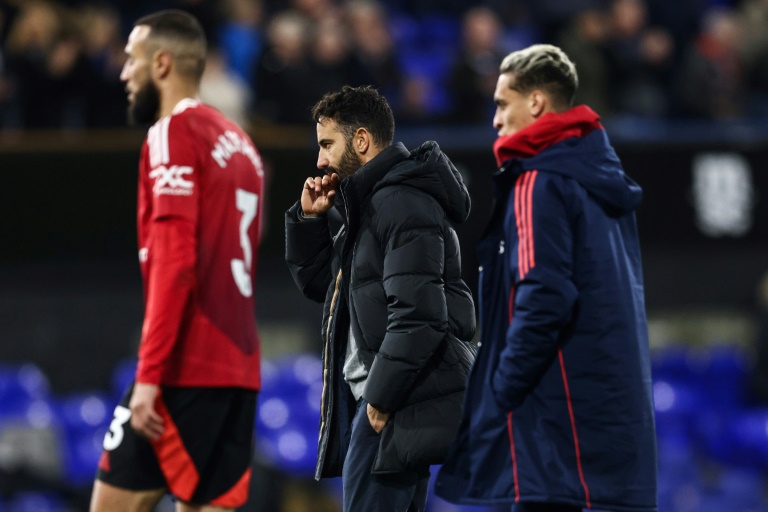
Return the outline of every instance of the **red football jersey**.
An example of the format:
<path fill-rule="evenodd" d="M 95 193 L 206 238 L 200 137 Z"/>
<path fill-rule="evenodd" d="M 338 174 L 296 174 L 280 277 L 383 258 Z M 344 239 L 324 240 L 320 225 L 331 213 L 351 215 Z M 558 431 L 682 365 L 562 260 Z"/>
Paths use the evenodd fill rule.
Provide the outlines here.
<path fill-rule="evenodd" d="M 264 172 L 261 159 L 250 139 L 239 127 L 213 108 L 185 98 L 175 107 L 172 114 L 159 120 L 150 129 L 141 152 L 138 200 L 138 221 L 139 255 L 144 284 L 145 312 L 137 373 L 138 382 L 178 386 L 228 386 L 257 389 L 260 385 L 259 344 L 255 321 L 254 280 L 262 217 Z"/>

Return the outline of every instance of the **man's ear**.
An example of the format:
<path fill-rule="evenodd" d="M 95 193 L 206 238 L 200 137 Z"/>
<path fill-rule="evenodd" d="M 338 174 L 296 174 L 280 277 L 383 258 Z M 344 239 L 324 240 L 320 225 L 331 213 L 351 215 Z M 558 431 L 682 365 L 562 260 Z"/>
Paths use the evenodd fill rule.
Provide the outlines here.
<path fill-rule="evenodd" d="M 166 78 L 172 69 L 173 61 L 173 57 L 169 52 L 162 50 L 158 50 L 153 54 L 152 63 L 152 73 L 154 78 L 158 79 L 162 79 Z"/>
<path fill-rule="evenodd" d="M 362 128 L 358 128 L 353 137 L 353 147 L 356 152 L 361 155 L 366 155 L 373 146 L 373 142 L 372 137 L 370 133 L 367 129 L 360 127 Z"/>
<path fill-rule="evenodd" d="M 537 119 L 548 110 L 547 109 L 549 99 L 541 90 L 535 89 L 530 93 L 529 100 L 529 111 L 531 115 L 534 119 Z"/>

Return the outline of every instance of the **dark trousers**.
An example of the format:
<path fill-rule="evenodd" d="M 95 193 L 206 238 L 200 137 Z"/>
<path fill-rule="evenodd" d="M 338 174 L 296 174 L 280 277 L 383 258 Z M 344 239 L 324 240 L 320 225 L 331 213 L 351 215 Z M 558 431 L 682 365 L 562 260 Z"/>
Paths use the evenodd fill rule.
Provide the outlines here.
<path fill-rule="evenodd" d="M 343 512 L 425 512 L 430 474 L 428 466 L 421 471 L 411 470 L 402 473 L 382 475 L 371 475 L 371 469 L 379 446 L 379 435 L 371 426 L 367 416 L 367 403 L 361 399 L 358 403 L 352 426 L 351 438 L 342 473 L 343 485 Z"/>
<path fill-rule="evenodd" d="M 538 503 L 533 503 L 529 502 L 527 503 L 519 503 L 512 507 L 512 512 L 582 512 L 582 507 L 560 504 Z"/>

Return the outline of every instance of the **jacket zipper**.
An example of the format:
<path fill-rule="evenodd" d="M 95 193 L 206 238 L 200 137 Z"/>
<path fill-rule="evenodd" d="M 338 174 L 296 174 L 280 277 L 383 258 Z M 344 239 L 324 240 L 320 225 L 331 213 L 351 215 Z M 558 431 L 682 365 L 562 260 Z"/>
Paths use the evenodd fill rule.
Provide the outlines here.
<path fill-rule="evenodd" d="M 331 342 L 330 337 L 330 330 L 334 314 L 334 307 L 338 296 L 342 275 L 342 271 L 340 268 L 335 283 L 335 287 L 331 302 L 326 334 L 323 367 L 323 387 L 321 397 L 321 419 L 320 430 L 322 439 L 326 424 L 329 414 L 326 410 L 326 391 L 328 387 L 329 379 L 329 370 L 330 346 Z M 319 477 L 325 456 L 325 448 L 323 448 L 323 453 L 318 459 L 317 477 Z"/>
<path fill-rule="evenodd" d="M 334 292 L 330 304 L 328 321 L 326 329 L 325 345 L 323 367 L 323 388 L 321 396 L 321 422 L 320 427 L 321 439 L 323 438 L 329 414 L 326 410 L 326 406 L 325 402 L 327 389 L 329 381 L 329 363 L 331 344 L 330 334 L 334 313 L 335 304 L 340 290 L 340 285 L 342 277 L 343 261 L 339 270 L 335 282 Z M 325 447 L 322 447 L 322 454 L 318 454 L 318 458 L 316 472 L 316 478 L 320 477 L 325 457 Z M 349 219 L 348 208 L 345 195 L 340 185 L 339 190 L 345 206 L 345 215 L 347 222 L 347 226 L 349 226 Z"/>

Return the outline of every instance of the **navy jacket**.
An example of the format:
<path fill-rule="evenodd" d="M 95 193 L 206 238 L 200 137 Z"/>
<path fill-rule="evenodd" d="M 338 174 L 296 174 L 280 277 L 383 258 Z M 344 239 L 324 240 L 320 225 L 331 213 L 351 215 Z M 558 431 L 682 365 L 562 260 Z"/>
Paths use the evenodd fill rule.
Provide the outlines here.
<path fill-rule="evenodd" d="M 586 107 L 577 107 L 561 114 L 549 114 L 513 136 L 499 139 L 496 146 L 498 160 L 504 162 L 496 176 L 497 202 L 487 233 L 478 249 L 481 268 L 479 289 L 481 345 L 467 388 L 462 424 L 456 442 L 437 479 L 437 494 L 453 502 L 469 503 L 551 502 L 612 511 L 656 511 L 656 444 L 641 260 L 634 212 L 641 199 L 641 188 L 625 175 L 595 112 Z"/>

